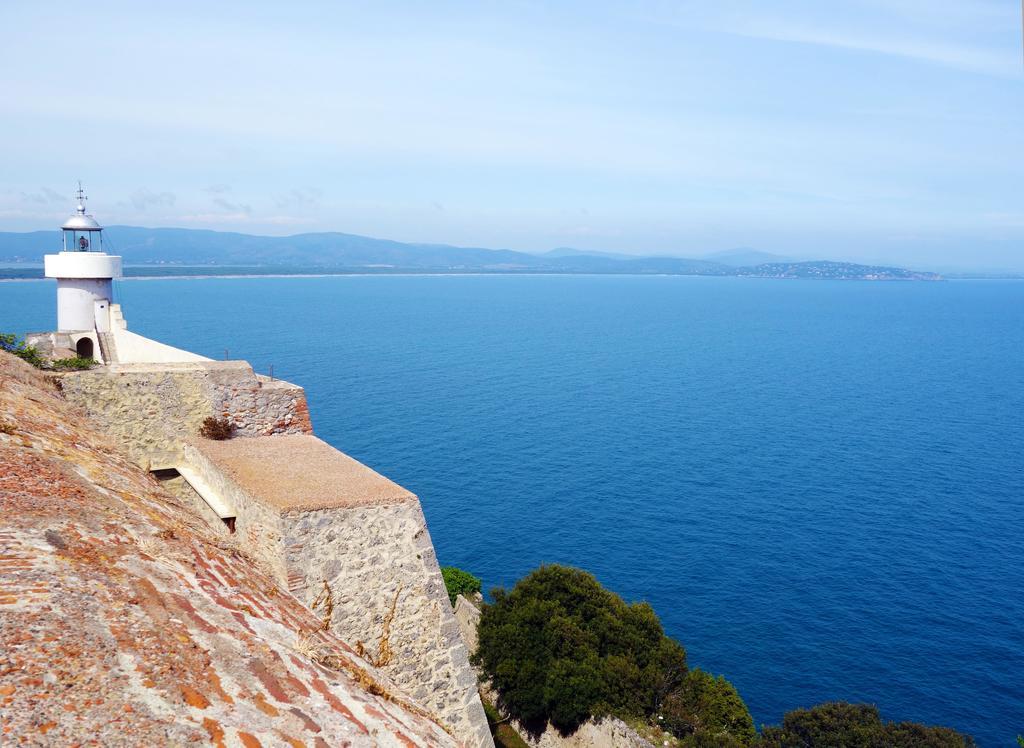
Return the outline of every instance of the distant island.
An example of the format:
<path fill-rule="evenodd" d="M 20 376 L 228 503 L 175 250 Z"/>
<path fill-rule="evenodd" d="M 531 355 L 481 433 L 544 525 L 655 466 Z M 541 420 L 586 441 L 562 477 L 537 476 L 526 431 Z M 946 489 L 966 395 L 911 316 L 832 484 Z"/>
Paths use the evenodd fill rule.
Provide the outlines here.
<path fill-rule="evenodd" d="M 338 274 L 368 273 L 523 274 L 651 274 L 847 280 L 942 280 L 939 274 L 900 268 L 831 261 L 793 261 L 756 250 L 728 250 L 702 259 L 662 256 L 637 256 L 561 248 L 540 255 L 505 249 L 492 249 L 433 244 L 406 243 L 342 233 L 314 233 L 277 237 L 190 229 L 113 226 L 106 229 L 107 251 L 124 256 L 127 277 Z M 0 232 L 0 272 L 0 278 L 42 278 L 41 255 L 60 246 L 57 230 L 24 233 Z"/>

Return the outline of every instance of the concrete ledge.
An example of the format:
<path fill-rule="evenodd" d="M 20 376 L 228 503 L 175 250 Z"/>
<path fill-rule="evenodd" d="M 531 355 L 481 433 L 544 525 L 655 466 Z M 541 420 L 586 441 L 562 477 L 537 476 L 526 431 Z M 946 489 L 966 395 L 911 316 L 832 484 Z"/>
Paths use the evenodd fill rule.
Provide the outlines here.
<path fill-rule="evenodd" d="M 48 278 L 77 279 L 110 279 L 122 277 L 122 257 L 98 252 L 61 252 L 57 255 L 44 255 L 44 275 Z"/>
<path fill-rule="evenodd" d="M 305 511 L 321 509 L 385 505 L 417 500 L 412 493 L 312 435 L 306 434 L 291 434 L 257 438 L 238 438 L 221 441 L 214 441 L 198 438 L 190 439 L 189 444 L 246 492 L 281 511 Z"/>
<path fill-rule="evenodd" d="M 186 362 L 205 362 L 211 359 L 187 351 L 164 344 L 129 331 L 125 328 L 114 326 L 110 333 L 113 337 L 119 362 L 130 363 L 134 362 L 160 364 Z"/>
<path fill-rule="evenodd" d="M 329 629 L 352 643 L 363 658 L 386 673 L 447 724 L 463 745 L 484 748 L 493 746 L 466 649 L 442 579 L 420 504 L 415 495 L 310 434 L 291 434 L 213 441 L 195 437 L 184 441 L 179 473 L 196 475 L 198 482 L 236 512 L 235 529 L 241 546 L 295 596 L 322 617 Z"/>
<path fill-rule="evenodd" d="M 187 465 L 182 464 L 177 467 L 178 472 L 181 476 L 220 519 L 234 518 L 238 515 L 233 505 L 229 502 L 202 477 L 198 472 Z"/>

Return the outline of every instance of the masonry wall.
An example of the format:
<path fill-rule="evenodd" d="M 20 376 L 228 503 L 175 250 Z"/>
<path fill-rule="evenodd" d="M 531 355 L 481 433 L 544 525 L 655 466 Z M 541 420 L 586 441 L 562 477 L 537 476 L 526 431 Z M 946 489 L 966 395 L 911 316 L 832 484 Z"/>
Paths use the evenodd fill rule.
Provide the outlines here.
<path fill-rule="evenodd" d="M 493 746 L 477 690 L 477 684 L 448 599 L 419 501 L 413 496 L 399 502 L 314 510 L 281 510 L 240 487 L 188 440 L 194 440 L 205 417 L 224 416 L 236 424 L 239 437 L 266 437 L 276 434 L 313 432 L 303 389 L 294 385 L 257 376 L 244 361 L 177 364 L 119 364 L 60 377 L 64 398 L 84 411 L 93 424 L 114 438 L 137 463 L 147 469 L 187 466 L 197 471 L 219 497 L 234 507 L 236 536 L 241 548 L 286 587 L 319 616 L 330 606 L 329 627 L 444 721 L 466 746 Z M 198 496 L 183 486 L 171 486 L 175 493 L 215 526 L 221 524 L 212 511 L 196 503 Z"/>
<path fill-rule="evenodd" d="M 184 508 L 204 521 L 213 533 L 227 539 L 230 535 L 230 531 L 218 516 L 181 475 L 171 477 L 155 474 L 154 476 L 165 491 L 179 500 Z"/>
<path fill-rule="evenodd" d="M 282 515 L 283 544 L 290 591 L 321 615 L 329 604 L 331 630 L 357 648 L 360 653 L 423 704 L 437 712 L 469 745 L 492 746 L 485 714 L 478 697 L 476 677 L 468 661 L 468 651 L 462 639 L 444 585 L 419 501 L 414 497 L 408 501 L 388 505 L 287 512 Z"/>
<path fill-rule="evenodd" d="M 235 423 L 240 436 L 258 436 L 282 433 L 312 433 L 305 393 L 302 388 L 290 383 L 257 376 L 246 362 L 236 361 L 182 364 L 121 364 L 62 375 L 61 386 L 66 399 L 84 410 L 94 424 L 116 439 L 141 466 L 148 467 L 170 467 L 177 463 L 182 437 L 196 435 L 205 417 L 224 416 Z"/>
<path fill-rule="evenodd" d="M 282 540 L 284 531 L 282 518 L 277 510 L 252 497 L 218 469 L 200 450 L 186 442 L 182 446 L 182 460 L 198 472 L 214 491 L 236 510 L 235 534 L 241 547 L 267 571 L 275 576 L 282 587 L 287 586 L 288 574 Z M 205 516 L 216 516 L 211 510 Z M 218 518 L 217 523 L 222 524 Z"/>

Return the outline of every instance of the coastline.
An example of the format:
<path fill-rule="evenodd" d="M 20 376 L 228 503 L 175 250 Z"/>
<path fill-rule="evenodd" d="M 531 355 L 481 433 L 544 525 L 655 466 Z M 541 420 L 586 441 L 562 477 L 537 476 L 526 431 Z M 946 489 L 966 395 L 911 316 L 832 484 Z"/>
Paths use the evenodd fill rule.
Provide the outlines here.
<path fill-rule="evenodd" d="M 216 273 L 152 275 L 126 275 L 116 280 L 121 281 L 272 278 L 378 277 L 472 277 L 495 276 L 562 277 L 664 277 L 753 279 L 787 281 L 845 281 L 868 282 L 924 282 L 928 283 L 961 280 L 1019 281 L 1024 277 L 993 278 L 989 277 L 939 278 L 886 278 L 840 277 L 834 278 L 728 274 L 718 275 L 698 273 L 615 273 L 553 272 L 512 272 L 450 271 L 420 272 L 402 271 L 398 272 L 331 272 L 309 273 Z M 53 280 L 45 277 L 5 277 L 0 269 L 0 282 L 40 282 Z"/>

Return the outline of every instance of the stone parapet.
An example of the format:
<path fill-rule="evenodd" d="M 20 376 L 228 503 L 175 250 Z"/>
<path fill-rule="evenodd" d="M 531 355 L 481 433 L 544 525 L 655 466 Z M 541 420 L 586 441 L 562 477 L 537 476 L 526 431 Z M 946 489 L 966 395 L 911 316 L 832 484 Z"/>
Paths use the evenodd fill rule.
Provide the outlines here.
<path fill-rule="evenodd" d="M 353 642 L 357 652 L 420 701 L 466 746 L 493 746 L 466 649 L 446 593 L 419 501 L 413 494 L 314 437 L 304 391 L 294 384 L 257 375 L 247 363 L 236 360 L 179 363 L 122 364 L 62 375 L 59 381 L 65 399 L 86 413 L 90 422 L 111 436 L 136 463 L 150 470 L 177 469 L 200 485 L 167 485 L 223 534 L 227 506 L 234 514 L 234 530 L 239 549 L 320 616 L 324 629 Z M 197 438 L 204 418 L 225 417 L 237 426 L 237 438 L 218 442 Z M 213 500 L 217 513 L 199 504 Z"/>
<path fill-rule="evenodd" d="M 219 441 L 193 439 L 183 446 L 184 463 L 236 510 L 236 529 L 243 547 L 322 620 L 323 626 L 352 644 L 361 656 L 386 674 L 446 723 L 459 740 L 472 747 L 493 745 L 466 648 L 446 592 L 421 507 L 415 495 L 309 434 L 266 438 Z"/>
<path fill-rule="evenodd" d="M 304 390 L 299 386 L 279 380 L 261 381 L 248 363 L 241 361 L 211 361 L 173 364 L 117 364 L 88 371 L 69 373 L 62 376 L 61 385 L 66 399 L 84 410 L 93 422 L 116 440 L 141 465 L 152 468 L 172 467 L 178 462 L 182 440 L 197 433 L 204 419 L 211 416 L 223 417 L 233 422 L 240 436 L 256 436 L 286 433 L 310 433 L 312 429 Z"/>
<path fill-rule="evenodd" d="M 320 619 L 249 558 L 240 545 L 209 531 L 188 502 L 177 499 L 130 461 L 59 395 L 51 377 L 0 351 L 0 592 L 0 746 L 283 746 L 375 748 L 454 748 L 461 743 L 431 713 L 329 631 L 320 631 Z"/>

